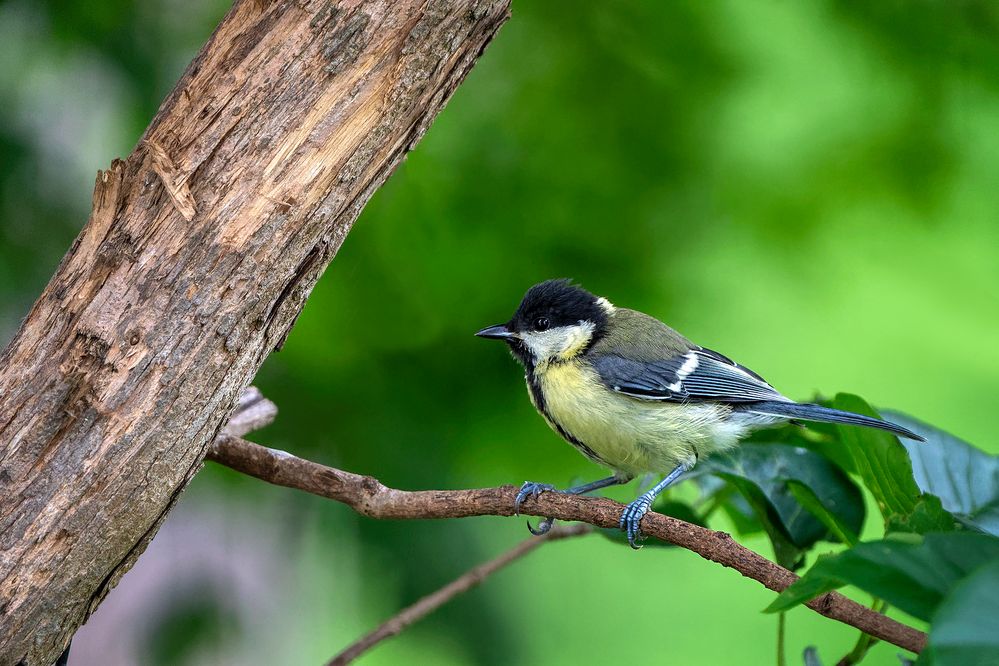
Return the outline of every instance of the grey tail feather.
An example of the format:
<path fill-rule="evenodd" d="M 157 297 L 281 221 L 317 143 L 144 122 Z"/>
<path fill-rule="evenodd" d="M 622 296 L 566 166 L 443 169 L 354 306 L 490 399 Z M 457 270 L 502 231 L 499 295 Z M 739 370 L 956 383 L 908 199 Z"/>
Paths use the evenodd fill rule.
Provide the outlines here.
<path fill-rule="evenodd" d="M 828 408 L 814 404 L 798 403 L 775 401 L 761 401 L 748 404 L 744 406 L 745 411 L 760 414 L 812 421 L 847 424 L 874 428 L 884 430 L 903 437 L 918 441 L 926 441 L 923 437 L 899 425 L 883 420 L 854 413 Z"/>

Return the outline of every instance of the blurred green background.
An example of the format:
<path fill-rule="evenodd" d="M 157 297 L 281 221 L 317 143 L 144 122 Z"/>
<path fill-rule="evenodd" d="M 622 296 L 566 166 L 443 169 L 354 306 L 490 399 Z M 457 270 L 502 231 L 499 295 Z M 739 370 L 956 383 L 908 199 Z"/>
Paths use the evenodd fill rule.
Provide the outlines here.
<path fill-rule="evenodd" d="M 698 342 L 735 357 L 792 397 L 848 390 L 938 425 L 992 452 L 999 452 L 995 406 L 999 377 L 999 6 L 991 1 L 837 2 L 601 2 L 515 0 L 512 18 L 414 153 L 372 200 L 310 300 L 284 350 L 268 359 L 256 382 L 282 409 L 278 421 L 256 440 L 409 489 L 487 486 L 531 479 L 561 484 L 603 474 L 550 432 L 528 403 L 520 371 L 501 347 L 471 337 L 479 327 L 507 319 L 527 286 L 548 277 L 569 276 L 612 301 L 656 314 Z M 148 552 L 78 638 L 69 664 L 319 663 L 395 611 L 527 536 L 523 520 L 487 518 L 431 523 L 373 522 L 331 502 L 276 488 L 209 466 L 201 473 Z M 129 151 L 169 89 L 228 7 L 224 0 L 107 0 L 98 3 L 10 0 L 0 3 L 0 343 L 8 340 L 86 219 L 95 172 Z M 640 554 L 595 536 L 547 546 L 360 660 L 364 664 L 568 664 L 637 661 L 677 664 L 774 663 L 776 620 L 759 612 L 773 597 L 756 583 L 682 550 L 645 548 Z M 789 658 L 796 664 L 805 645 L 817 645 L 825 663 L 834 663 L 854 643 L 855 631 L 799 608 L 789 615 Z M 896 664 L 896 648 L 880 644 L 865 664 Z M 635 484 L 608 494 L 632 498 Z M 764 539 L 748 545 L 770 556 Z"/>

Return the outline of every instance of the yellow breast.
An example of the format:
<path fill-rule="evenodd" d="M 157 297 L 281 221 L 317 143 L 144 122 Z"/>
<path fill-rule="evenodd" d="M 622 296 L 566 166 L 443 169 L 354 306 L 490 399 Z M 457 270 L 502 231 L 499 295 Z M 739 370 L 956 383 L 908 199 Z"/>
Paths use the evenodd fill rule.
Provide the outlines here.
<path fill-rule="evenodd" d="M 717 404 L 680 404 L 642 400 L 615 393 L 604 387 L 597 373 L 584 361 L 573 360 L 549 365 L 536 373 L 534 379 L 542 395 L 534 403 L 555 431 L 561 429 L 593 451 L 600 462 L 613 469 L 634 476 L 648 472 L 667 473 L 680 463 L 693 463 L 696 457 L 733 445 L 742 433 L 728 431 L 724 424 L 729 409 Z"/>

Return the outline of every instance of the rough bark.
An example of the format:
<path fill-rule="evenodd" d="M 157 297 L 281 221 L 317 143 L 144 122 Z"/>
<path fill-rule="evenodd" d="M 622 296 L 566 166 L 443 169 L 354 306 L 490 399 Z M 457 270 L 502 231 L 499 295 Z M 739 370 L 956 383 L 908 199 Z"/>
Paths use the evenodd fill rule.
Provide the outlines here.
<path fill-rule="evenodd" d="M 238 0 L 161 107 L 132 155 L 97 176 L 91 217 L 0 360 L 0 664 L 52 664 L 74 632 L 139 555 L 199 465 L 206 450 L 265 356 L 282 342 L 311 289 L 339 247 L 366 201 L 423 133 L 508 14 L 508 0 L 428 0 L 282 1 Z"/>

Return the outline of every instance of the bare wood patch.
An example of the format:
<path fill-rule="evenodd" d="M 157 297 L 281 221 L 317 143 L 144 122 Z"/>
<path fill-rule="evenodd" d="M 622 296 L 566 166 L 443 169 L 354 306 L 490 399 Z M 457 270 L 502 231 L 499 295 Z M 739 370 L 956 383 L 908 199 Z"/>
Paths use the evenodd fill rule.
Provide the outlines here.
<path fill-rule="evenodd" d="M 306 0 L 289 2 L 237 1 L 162 105 L 132 154 L 98 175 L 90 219 L 0 359 L 0 664 L 52 664 L 75 630 L 141 552 L 198 467 L 206 449 L 264 358 L 284 339 L 317 279 L 335 254 L 367 199 L 396 167 L 452 93 L 508 15 L 508 0 Z"/>
<path fill-rule="evenodd" d="M 186 178 L 179 170 L 161 146 L 151 139 L 147 139 L 144 143 L 151 157 L 153 170 L 157 173 L 178 211 L 183 215 L 186 220 L 191 221 L 194 217 L 196 210 L 194 199 L 186 183 Z"/>

